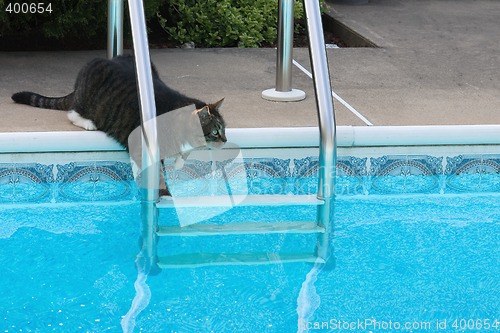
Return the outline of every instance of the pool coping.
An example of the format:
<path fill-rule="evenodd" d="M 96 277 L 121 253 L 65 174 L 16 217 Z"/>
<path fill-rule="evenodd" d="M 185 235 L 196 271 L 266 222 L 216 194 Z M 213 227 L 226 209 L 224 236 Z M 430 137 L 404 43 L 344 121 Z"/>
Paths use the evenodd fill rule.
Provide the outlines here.
<path fill-rule="evenodd" d="M 459 145 L 500 145 L 500 125 L 439 125 L 434 126 L 337 126 L 337 147 L 385 147 L 408 146 L 436 146 Z M 59 152 L 124 151 L 123 147 L 104 133 L 99 131 L 60 131 L 56 132 L 8 132 L 0 133 L 0 153 L 34 153 Z M 226 134 L 230 142 L 241 148 L 276 148 L 299 147 L 319 147 L 319 127 L 281 127 L 279 128 L 227 128 Z"/>
<path fill-rule="evenodd" d="M 471 193 L 500 193 L 500 125 L 471 126 L 405 126 L 373 127 L 339 126 L 337 134 L 339 146 L 336 173 L 336 195 L 450 194 Z M 128 153 L 115 141 L 102 132 L 71 131 L 67 132 L 24 132 L 0 133 L 0 182 L 3 187 L 0 205 L 21 203 L 44 204 L 73 202 L 130 201 L 138 200 L 139 193 L 133 183 L 133 166 Z M 181 192 L 185 188 L 197 194 L 219 189 L 221 179 L 229 179 L 237 185 L 240 179 L 263 179 L 265 184 L 271 179 L 279 179 L 267 187 L 265 194 L 309 194 L 317 192 L 318 151 L 319 131 L 318 127 L 296 127 L 292 128 L 228 128 L 227 132 L 230 142 L 225 149 L 214 151 L 202 149 L 192 153 L 183 169 L 175 171 L 174 159 L 167 159 L 163 164 L 172 188 L 187 181 L 190 185 L 178 187 Z M 251 188 L 250 193 L 261 194 L 261 181 L 250 181 L 245 183 Z M 191 186 L 194 180 L 203 182 L 201 186 Z"/>

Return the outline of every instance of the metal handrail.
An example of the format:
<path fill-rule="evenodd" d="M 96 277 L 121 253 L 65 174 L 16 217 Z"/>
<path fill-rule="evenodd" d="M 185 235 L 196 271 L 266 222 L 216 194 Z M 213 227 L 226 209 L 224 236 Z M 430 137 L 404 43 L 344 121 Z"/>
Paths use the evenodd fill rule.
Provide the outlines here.
<path fill-rule="evenodd" d="M 278 31 L 277 46 L 276 69 L 276 83 L 274 89 L 267 89 L 262 92 L 262 98 L 268 100 L 285 102 L 302 100 L 306 98 L 305 92 L 301 90 L 292 88 L 292 72 L 293 50 L 294 20 L 294 8 L 295 0 L 278 0 Z"/>
<path fill-rule="evenodd" d="M 129 0 L 130 16 L 134 49 L 137 78 L 141 109 L 141 122 L 143 137 L 142 143 L 143 143 L 142 169 L 144 170 L 142 187 L 146 190 L 145 200 L 157 202 L 158 197 L 160 164 L 156 118 L 156 109 L 148 42 L 144 12 L 142 1 L 138 0 Z"/>
<path fill-rule="evenodd" d="M 128 0 L 129 7 L 137 75 L 138 88 L 141 107 L 142 146 L 141 189 L 141 205 L 142 231 L 143 244 L 141 254 L 143 268 L 147 273 L 156 266 L 157 262 L 156 231 L 158 227 L 158 209 L 156 205 L 159 195 L 160 171 L 160 157 L 158 141 L 156 118 L 156 109 L 150 57 L 143 4 L 141 0 Z"/>
<path fill-rule="evenodd" d="M 310 55 L 317 107 L 320 133 L 319 176 L 318 199 L 330 199 L 334 197 L 335 191 L 336 140 L 336 127 L 329 72 L 322 23 L 320 6 L 318 0 L 303 0 L 304 7 L 307 23 Z M 294 93 L 295 89 L 291 89 L 293 52 L 293 22 L 294 0 L 279 0 L 278 23 L 278 38 L 276 68 L 276 89 L 268 89 L 262 92 L 262 98 L 277 101 L 295 101 L 305 98 L 305 93 L 301 96 Z"/>
<path fill-rule="evenodd" d="M 108 0 L 108 27 L 107 50 L 107 57 L 111 59 L 123 53 L 123 0 Z"/>
<path fill-rule="evenodd" d="M 327 57 L 323 31 L 319 1 L 315 0 L 304 0 L 304 6 L 307 23 L 309 42 L 309 49 L 311 61 L 318 115 L 320 135 L 319 156 L 319 178 L 318 199 L 330 199 L 334 197 L 335 193 L 335 176 L 336 154 L 336 126 L 334 110 Z"/>
<path fill-rule="evenodd" d="M 318 199 L 323 199 L 325 204 L 318 206 L 317 217 L 318 224 L 324 227 L 325 232 L 318 237 L 318 243 L 315 254 L 326 262 L 327 267 L 334 267 L 333 245 L 332 247 L 333 230 L 336 162 L 337 158 L 336 145 L 336 127 L 329 71 L 323 31 L 319 0 L 303 0 L 308 30 L 309 48 L 317 107 L 320 137 L 319 154 L 319 174 Z"/>
<path fill-rule="evenodd" d="M 149 50 L 143 4 L 141 0 L 128 0 L 129 7 L 136 68 L 141 111 L 141 123 L 143 138 L 142 142 L 143 146 L 142 166 L 143 170 L 142 179 L 142 188 L 146 190 L 144 200 L 157 202 L 158 196 L 159 172 L 159 150 L 157 137 L 156 120 L 156 110 L 152 77 Z M 108 0 L 108 58 L 112 58 L 123 53 L 123 0 Z"/>
<path fill-rule="evenodd" d="M 156 118 L 156 109 L 150 59 L 143 3 L 139 0 L 128 0 L 134 50 L 138 90 L 140 102 L 142 137 L 142 161 L 140 173 L 141 177 L 141 209 L 142 231 L 142 247 L 139 257 L 138 264 L 147 275 L 156 265 L 157 258 L 156 251 L 156 232 L 158 225 L 158 209 L 156 205 L 159 195 L 160 171 L 160 157 L 158 141 Z M 112 58 L 123 53 L 123 0 L 108 0 L 108 58 Z"/>
<path fill-rule="evenodd" d="M 279 22 L 278 29 L 277 67 L 276 76 L 276 90 L 282 92 L 287 92 L 292 90 L 292 77 L 293 37 L 294 29 L 293 25 L 294 17 L 294 0 L 279 0 L 278 17 Z"/>

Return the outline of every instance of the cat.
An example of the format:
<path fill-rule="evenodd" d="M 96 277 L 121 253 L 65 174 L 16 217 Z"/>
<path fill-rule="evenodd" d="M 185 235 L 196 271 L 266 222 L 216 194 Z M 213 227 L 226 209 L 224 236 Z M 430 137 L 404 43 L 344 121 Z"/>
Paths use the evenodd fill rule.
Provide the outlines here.
<path fill-rule="evenodd" d="M 141 125 L 141 119 L 134 57 L 129 55 L 122 55 L 109 60 L 98 58 L 91 61 L 82 68 L 77 76 L 73 92 L 63 97 L 48 97 L 32 92 L 23 91 L 13 94 L 11 98 L 17 103 L 30 105 L 36 107 L 67 111 L 67 117 L 74 125 L 89 130 L 100 130 L 116 140 L 130 152 L 129 137 L 132 132 Z M 157 119 L 163 118 L 162 124 L 168 128 L 158 127 L 158 137 L 169 138 L 171 142 L 161 142 L 161 144 L 171 146 L 162 157 L 176 156 L 175 169 L 181 168 L 190 151 L 204 145 L 210 148 L 220 148 L 227 140 L 225 133 L 226 124 L 220 112 L 223 99 L 211 104 L 186 96 L 168 87 L 160 78 L 156 67 L 151 63 Z M 199 128 L 198 132 L 202 132 L 203 138 L 196 137 L 196 130 L 183 133 L 183 129 L 193 127 L 193 124 L 185 124 L 192 121 Z M 161 172 L 160 195 L 170 195 Z M 189 105 L 194 105 L 192 109 L 185 109 Z M 175 136 L 167 132 L 175 132 Z M 163 136 L 162 131 L 167 131 Z"/>

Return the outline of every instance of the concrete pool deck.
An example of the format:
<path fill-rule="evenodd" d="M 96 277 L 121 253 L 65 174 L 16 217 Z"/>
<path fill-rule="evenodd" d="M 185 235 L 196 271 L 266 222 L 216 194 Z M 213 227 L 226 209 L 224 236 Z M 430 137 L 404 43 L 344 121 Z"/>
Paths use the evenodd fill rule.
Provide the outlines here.
<path fill-rule="evenodd" d="M 369 4 L 360 6 L 336 5 L 328 10 L 331 16 L 375 43 L 379 48 L 345 48 L 328 50 L 332 85 L 334 91 L 374 126 L 410 125 L 467 125 L 500 124 L 500 37 L 497 23 L 500 19 L 500 2 L 481 0 L 472 2 L 465 0 L 449 2 L 422 1 L 370 0 Z M 261 98 L 261 91 L 274 87 L 276 50 L 263 49 L 173 49 L 151 50 L 151 56 L 165 82 L 172 87 L 188 95 L 211 102 L 226 97 L 223 113 L 230 128 L 285 127 L 318 126 L 312 80 L 294 65 L 293 72 L 293 87 L 305 91 L 308 97 L 302 102 L 270 102 Z M 105 50 L 73 52 L 0 52 L 0 96 L 1 132 L 81 131 L 67 120 L 64 112 L 40 109 L 14 104 L 10 98 L 13 92 L 29 90 L 52 96 L 62 96 L 72 91 L 75 78 L 80 68 L 93 57 L 105 57 Z M 366 122 L 341 103 L 334 100 L 337 125 L 368 126 Z M 298 48 L 294 50 L 294 59 L 308 70 L 310 68 L 308 49 Z"/>

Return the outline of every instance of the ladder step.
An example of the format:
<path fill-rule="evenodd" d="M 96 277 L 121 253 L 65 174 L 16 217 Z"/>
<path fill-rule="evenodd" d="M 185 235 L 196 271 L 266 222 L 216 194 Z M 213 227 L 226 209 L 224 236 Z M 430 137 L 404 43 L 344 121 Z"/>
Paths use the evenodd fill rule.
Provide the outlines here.
<path fill-rule="evenodd" d="M 196 236 L 240 234 L 258 234 L 281 233 L 324 233 L 325 231 L 324 227 L 320 226 L 315 222 L 272 222 L 266 223 L 246 222 L 244 223 L 233 223 L 221 225 L 209 224 L 195 224 L 182 227 L 178 226 L 160 226 L 157 232 L 157 236 Z"/>
<path fill-rule="evenodd" d="M 307 253 L 284 253 L 280 254 L 274 253 L 236 253 L 232 254 L 212 253 L 194 253 L 190 254 L 183 254 L 171 256 L 159 257 L 158 260 L 158 266 L 161 268 L 194 268 L 208 266 L 244 265 L 260 265 L 267 264 L 290 263 L 306 262 L 313 263 L 326 263 L 323 259 L 319 258 L 313 254 Z"/>
<path fill-rule="evenodd" d="M 316 195 L 234 195 L 232 196 L 202 196 L 180 197 L 173 198 L 171 197 L 161 197 L 159 202 L 156 204 L 157 208 L 192 207 L 222 207 L 245 206 L 275 206 L 298 205 L 319 205 L 324 204 L 323 200 L 318 199 Z"/>

